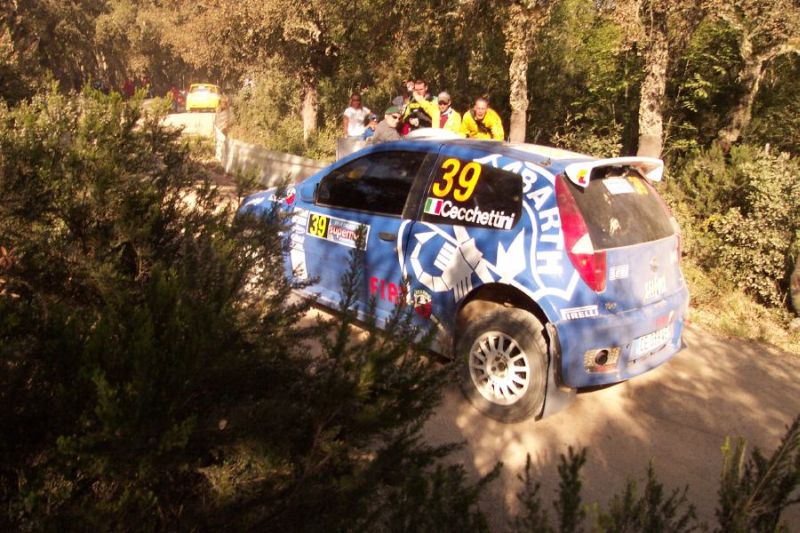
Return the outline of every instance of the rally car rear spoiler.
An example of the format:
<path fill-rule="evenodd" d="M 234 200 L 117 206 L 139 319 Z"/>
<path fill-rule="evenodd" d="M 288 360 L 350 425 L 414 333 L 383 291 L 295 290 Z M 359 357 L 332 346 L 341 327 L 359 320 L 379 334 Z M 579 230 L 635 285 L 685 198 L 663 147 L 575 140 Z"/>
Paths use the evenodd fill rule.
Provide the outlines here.
<path fill-rule="evenodd" d="M 615 166 L 624 166 L 631 167 L 637 170 L 647 179 L 651 181 L 661 181 L 663 174 L 663 161 L 657 158 L 643 157 L 620 157 L 572 163 L 566 166 L 565 172 L 570 180 L 577 185 L 585 188 L 589 184 L 591 173 L 595 168 Z"/>

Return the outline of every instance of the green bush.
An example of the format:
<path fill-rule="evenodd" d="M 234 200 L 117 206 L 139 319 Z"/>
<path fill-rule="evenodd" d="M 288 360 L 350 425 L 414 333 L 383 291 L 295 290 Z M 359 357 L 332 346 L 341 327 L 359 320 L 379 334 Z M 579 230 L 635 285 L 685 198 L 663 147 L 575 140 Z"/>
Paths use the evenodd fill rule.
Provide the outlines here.
<path fill-rule="evenodd" d="M 303 123 L 300 115 L 301 102 L 298 96 L 301 92 L 301 86 L 294 76 L 286 76 L 279 62 L 267 64 L 262 73 L 255 77 L 253 86 L 241 90 L 233 101 L 236 117 L 236 124 L 230 131 L 231 135 L 238 139 L 263 146 L 269 149 L 317 159 L 331 159 L 335 153 L 335 140 L 340 130 L 340 122 L 332 119 L 328 122 L 321 122 L 316 132 L 305 143 L 303 137 Z"/>
<path fill-rule="evenodd" d="M 800 229 L 800 183 L 796 178 L 800 169 L 800 161 L 785 154 L 773 154 L 746 146 L 734 147 L 728 157 L 717 147 L 701 153 L 680 170 L 668 190 L 668 195 L 684 231 L 685 250 L 706 270 L 722 275 L 761 302 L 771 306 L 783 306 L 786 301 L 793 251 L 797 246 L 797 236 Z"/>
<path fill-rule="evenodd" d="M 396 336 L 378 335 L 371 328 L 356 342 L 347 305 L 359 280 L 356 267 L 344 281 L 345 304 L 339 318 L 311 320 L 308 302 L 290 299 L 293 282 L 283 275 L 281 216 L 271 209 L 264 216 L 232 218 L 231 211 L 218 211 L 215 190 L 198 177 L 198 169 L 176 133 L 160 128 L 157 116 L 141 118 L 139 104 L 89 91 L 83 95 L 45 95 L 14 109 L 0 109 L 0 342 L 0 530 L 206 530 L 210 529 L 361 530 L 370 524 L 391 521 L 398 500 L 437 510 L 434 514 L 406 517 L 409 530 L 433 518 L 458 530 L 480 529 L 484 519 L 476 504 L 481 484 L 469 485 L 462 467 L 438 464 L 453 447 L 431 447 L 421 442 L 418 431 L 437 403 L 449 368 L 432 368 L 424 347 L 405 340 L 416 337 L 407 310 L 399 307 L 392 326 Z"/>

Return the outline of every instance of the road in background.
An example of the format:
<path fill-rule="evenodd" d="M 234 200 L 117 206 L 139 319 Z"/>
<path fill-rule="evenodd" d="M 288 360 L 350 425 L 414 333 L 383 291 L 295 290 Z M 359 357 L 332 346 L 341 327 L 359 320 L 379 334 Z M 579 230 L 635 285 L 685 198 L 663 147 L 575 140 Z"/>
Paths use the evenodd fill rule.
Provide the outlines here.
<path fill-rule="evenodd" d="M 172 127 L 183 127 L 186 134 L 207 136 L 212 138 L 214 134 L 214 129 L 215 113 L 211 112 L 205 112 L 201 113 L 173 113 L 166 116 L 163 122 L 164 125 Z"/>

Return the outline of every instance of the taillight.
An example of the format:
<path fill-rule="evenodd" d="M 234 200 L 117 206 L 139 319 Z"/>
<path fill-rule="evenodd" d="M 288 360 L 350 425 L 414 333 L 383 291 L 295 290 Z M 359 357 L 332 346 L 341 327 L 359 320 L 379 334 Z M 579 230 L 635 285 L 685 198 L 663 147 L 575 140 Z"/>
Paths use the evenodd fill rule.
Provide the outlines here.
<path fill-rule="evenodd" d="M 561 223 L 567 254 L 582 280 L 595 292 L 604 292 L 606 281 L 606 251 L 595 251 L 585 222 L 563 176 L 558 176 L 556 180 L 556 193 Z"/>

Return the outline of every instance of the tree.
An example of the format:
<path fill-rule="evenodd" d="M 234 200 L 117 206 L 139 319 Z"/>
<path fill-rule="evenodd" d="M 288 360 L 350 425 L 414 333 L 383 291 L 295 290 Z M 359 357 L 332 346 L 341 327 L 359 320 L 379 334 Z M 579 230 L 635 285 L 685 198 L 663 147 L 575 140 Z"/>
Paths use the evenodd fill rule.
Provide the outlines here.
<path fill-rule="evenodd" d="M 732 27 L 738 34 L 742 64 L 739 76 L 741 94 L 738 100 L 728 114 L 727 123 L 719 132 L 719 139 L 726 150 L 737 141 L 751 120 L 753 105 L 768 67 L 775 59 L 783 55 L 800 53 L 800 6 L 795 0 L 736 0 L 732 1 L 712 1 L 710 5 L 714 13 Z"/>
<path fill-rule="evenodd" d="M 627 31 L 630 40 L 639 43 L 644 60 L 644 76 L 641 83 L 639 113 L 638 119 L 639 131 L 638 155 L 659 157 L 663 148 L 664 118 L 664 103 L 669 63 L 676 55 L 702 19 L 703 11 L 697 3 L 689 0 L 674 1 L 666 0 L 626 0 L 615 5 L 614 12 L 615 18 Z"/>
<path fill-rule="evenodd" d="M 94 47 L 95 20 L 105 9 L 105 0 L 72 0 L 65 2 L 55 2 L 48 0 L 5 0 L 0 15 L 0 27 L 10 38 L 10 46 L 24 63 L 19 66 L 23 70 L 51 72 L 66 90 L 80 88 L 97 70 L 97 60 Z"/>
<path fill-rule="evenodd" d="M 530 57 L 535 51 L 536 36 L 541 28 L 548 24 L 553 7 L 555 2 L 548 0 L 526 0 L 512 2 L 507 6 L 504 23 L 505 47 L 506 53 L 510 56 L 509 75 L 509 99 L 511 110 L 509 137 L 510 142 L 524 142 L 527 126 L 527 113 L 529 101 L 527 82 Z"/>

